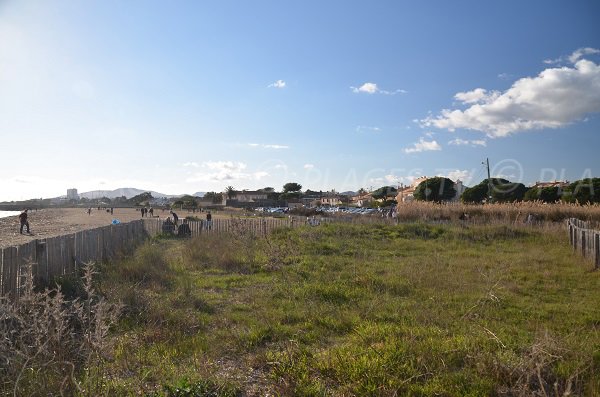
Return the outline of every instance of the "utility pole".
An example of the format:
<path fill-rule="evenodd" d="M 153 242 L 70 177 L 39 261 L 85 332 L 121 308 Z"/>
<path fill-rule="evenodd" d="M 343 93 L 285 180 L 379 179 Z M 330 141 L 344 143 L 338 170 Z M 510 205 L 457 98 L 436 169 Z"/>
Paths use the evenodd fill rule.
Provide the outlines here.
<path fill-rule="evenodd" d="M 490 173 L 489 158 L 486 158 L 486 162 L 485 164 L 487 169 L 488 183 L 488 188 L 487 201 L 485 202 L 491 202 L 492 198 L 492 183 Z"/>

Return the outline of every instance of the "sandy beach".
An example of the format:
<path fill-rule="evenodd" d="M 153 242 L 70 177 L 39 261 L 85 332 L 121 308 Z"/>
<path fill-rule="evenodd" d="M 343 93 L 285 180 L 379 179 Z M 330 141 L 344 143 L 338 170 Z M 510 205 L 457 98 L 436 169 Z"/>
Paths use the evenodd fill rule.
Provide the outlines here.
<path fill-rule="evenodd" d="M 121 222 L 128 222 L 134 220 L 142 219 L 140 211 L 133 208 L 116 208 L 112 215 L 104 210 L 93 209 L 89 216 L 87 210 L 82 208 L 52 208 L 54 209 L 30 210 L 28 218 L 32 235 L 20 234 L 18 230 L 20 226 L 18 216 L 0 218 L 0 248 L 23 244 L 35 239 L 40 239 L 69 234 L 88 229 L 109 225 L 113 219 L 117 219 Z M 185 210 L 176 212 L 181 219 L 187 216 L 194 215 L 204 219 L 205 213 L 192 213 Z M 154 213 L 155 217 L 165 218 L 169 216 L 169 212 L 158 209 Z M 228 215 L 218 214 L 212 214 L 215 219 Z"/>

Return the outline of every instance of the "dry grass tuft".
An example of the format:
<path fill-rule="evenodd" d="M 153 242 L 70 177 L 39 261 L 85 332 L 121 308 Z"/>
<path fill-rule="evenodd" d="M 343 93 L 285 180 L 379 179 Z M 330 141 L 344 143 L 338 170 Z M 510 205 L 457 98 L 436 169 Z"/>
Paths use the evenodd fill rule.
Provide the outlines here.
<path fill-rule="evenodd" d="M 468 214 L 469 221 L 480 224 L 491 223 L 525 223 L 530 213 L 537 222 L 541 221 L 560 222 L 572 217 L 587 221 L 593 221 L 600 222 L 600 204 L 594 204 L 582 205 L 562 202 L 550 204 L 537 201 L 525 202 L 511 203 L 497 203 L 481 205 L 474 204 L 454 203 L 412 202 L 398 205 L 398 219 L 402 221 L 443 221 L 458 220 L 463 213 Z"/>
<path fill-rule="evenodd" d="M 110 303 L 97 294 L 92 284 L 94 269 L 92 263 L 85 266 L 82 280 L 84 296 L 71 300 L 66 299 L 60 289 L 47 289 L 41 292 L 35 292 L 33 280 L 32 263 L 25 265 L 26 281 L 17 300 L 11 301 L 4 297 L 0 298 L 0 356 L 3 360 L 0 364 L 0 395 L 66 395 L 83 394 L 94 395 L 94 390 L 99 390 L 98 378 L 88 376 L 92 372 L 97 371 L 111 350 L 108 335 L 110 327 L 116 323 L 120 310 L 120 304 Z M 94 379 L 94 385 L 85 379 Z"/>

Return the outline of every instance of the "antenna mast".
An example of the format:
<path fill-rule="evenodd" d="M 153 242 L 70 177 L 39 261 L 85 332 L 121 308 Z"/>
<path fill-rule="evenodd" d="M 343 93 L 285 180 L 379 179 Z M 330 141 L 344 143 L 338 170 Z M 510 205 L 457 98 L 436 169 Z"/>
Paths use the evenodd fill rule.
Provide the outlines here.
<path fill-rule="evenodd" d="M 486 158 L 486 164 L 488 180 L 488 187 L 487 202 L 491 202 L 492 200 L 492 183 L 490 173 L 489 158 Z"/>

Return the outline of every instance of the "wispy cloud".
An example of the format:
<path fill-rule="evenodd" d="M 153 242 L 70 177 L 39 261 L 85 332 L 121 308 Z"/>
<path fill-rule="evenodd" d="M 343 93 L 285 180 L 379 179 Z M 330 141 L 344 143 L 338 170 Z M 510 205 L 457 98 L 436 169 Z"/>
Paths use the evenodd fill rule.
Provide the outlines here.
<path fill-rule="evenodd" d="M 576 63 L 571 67 L 560 67 L 544 69 L 538 76 L 519 79 L 505 92 L 487 90 L 480 88 L 470 91 L 457 93 L 454 98 L 469 106 L 465 110 L 455 109 L 443 109 L 438 116 L 430 116 L 420 121 L 422 126 L 431 126 L 452 131 L 460 128 L 485 132 L 489 138 L 504 137 L 522 131 L 547 128 L 559 128 L 581 119 L 587 114 L 600 112 L 600 66 L 592 61 L 580 59 L 583 55 L 600 52 L 599 50 L 586 48 L 576 51 L 568 58 Z"/>
<path fill-rule="evenodd" d="M 487 142 L 484 140 L 465 140 L 458 138 L 457 138 L 448 142 L 449 145 L 462 146 L 483 146 L 483 147 L 487 146 Z"/>
<path fill-rule="evenodd" d="M 547 59 L 543 61 L 546 64 L 559 64 L 567 62 L 574 64 L 580 59 L 587 55 L 599 54 L 600 50 L 594 48 L 586 47 L 584 48 L 580 48 L 576 50 L 568 56 L 562 56 L 556 59 Z"/>
<path fill-rule="evenodd" d="M 306 164 L 302 167 L 305 169 L 313 169 L 315 166 L 312 164 Z"/>
<path fill-rule="evenodd" d="M 246 164 L 241 162 L 227 161 L 208 161 L 201 164 L 201 168 L 203 168 L 207 171 L 196 173 L 187 179 L 187 182 L 214 181 L 252 180 L 258 180 L 270 176 L 266 171 L 248 172 Z"/>
<path fill-rule="evenodd" d="M 381 128 L 374 126 L 360 126 L 360 125 L 356 127 L 356 132 L 360 133 L 367 132 L 377 133 L 381 131 Z"/>
<path fill-rule="evenodd" d="M 286 87 L 286 83 L 285 81 L 280 79 L 273 83 L 272 83 L 267 86 L 269 88 L 273 88 L 282 89 Z"/>
<path fill-rule="evenodd" d="M 409 180 L 407 177 L 404 177 L 392 174 L 389 174 L 382 177 L 369 178 L 371 179 L 367 180 L 371 183 L 378 185 L 390 185 L 395 186 L 402 182 Z"/>
<path fill-rule="evenodd" d="M 457 169 L 455 170 L 451 170 L 442 174 L 437 175 L 439 176 L 446 177 L 456 182 L 457 181 L 459 180 L 466 184 L 472 183 L 471 182 L 473 176 L 473 172 L 466 170 L 461 170 Z"/>
<path fill-rule="evenodd" d="M 351 86 L 350 89 L 355 93 L 378 94 L 390 95 L 403 94 L 408 92 L 405 90 L 399 89 L 390 91 L 381 89 L 378 87 L 376 83 L 368 82 L 358 87 Z"/>
<path fill-rule="evenodd" d="M 248 146 L 256 148 L 271 149 L 279 150 L 282 149 L 288 149 L 291 147 L 287 145 L 271 144 L 264 144 L 252 143 L 248 143 Z"/>
<path fill-rule="evenodd" d="M 499 73 L 497 77 L 503 80 L 508 80 L 513 78 L 513 75 L 508 73 Z"/>
<path fill-rule="evenodd" d="M 426 151 L 439 151 L 443 148 L 434 140 L 430 141 L 426 141 L 422 136 L 418 142 L 413 144 L 413 147 L 402 149 L 406 153 L 416 153 Z"/>

